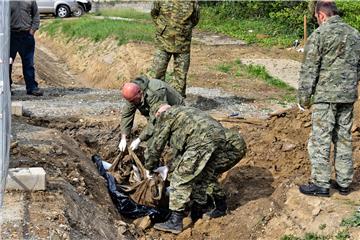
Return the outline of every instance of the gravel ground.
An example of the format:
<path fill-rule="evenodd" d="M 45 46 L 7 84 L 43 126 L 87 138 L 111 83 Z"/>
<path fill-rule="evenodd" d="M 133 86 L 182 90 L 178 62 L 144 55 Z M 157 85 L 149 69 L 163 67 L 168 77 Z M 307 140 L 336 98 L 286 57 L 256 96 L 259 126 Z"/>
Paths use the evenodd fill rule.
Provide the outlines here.
<path fill-rule="evenodd" d="M 25 94 L 25 90 L 23 86 L 18 85 L 14 87 L 14 94 L 12 97 L 12 102 L 21 102 L 24 110 L 24 115 L 30 116 L 51 118 L 56 117 L 84 116 L 113 114 L 115 112 L 119 112 L 125 103 L 120 96 L 118 90 L 91 89 L 89 88 L 65 88 L 51 87 L 43 88 L 45 92 L 45 96 L 39 97 L 29 96 Z M 187 89 L 187 96 L 186 105 L 197 107 L 210 113 L 220 113 L 226 116 L 232 114 L 240 115 L 244 117 L 265 117 L 269 111 L 265 109 L 259 109 L 252 99 L 245 99 L 225 92 L 219 89 L 211 89 L 191 87 Z"/>

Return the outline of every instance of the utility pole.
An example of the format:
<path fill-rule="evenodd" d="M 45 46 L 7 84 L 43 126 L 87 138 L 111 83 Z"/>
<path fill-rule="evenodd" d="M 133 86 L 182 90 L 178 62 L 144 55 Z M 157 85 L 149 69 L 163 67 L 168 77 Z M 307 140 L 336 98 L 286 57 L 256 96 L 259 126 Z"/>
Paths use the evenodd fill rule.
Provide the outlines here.
<path fill-rule="evenodd" d="M 307 38 L 307 18 L 305 14 L 304 16 L 304 46 L 306 44 Z"/>

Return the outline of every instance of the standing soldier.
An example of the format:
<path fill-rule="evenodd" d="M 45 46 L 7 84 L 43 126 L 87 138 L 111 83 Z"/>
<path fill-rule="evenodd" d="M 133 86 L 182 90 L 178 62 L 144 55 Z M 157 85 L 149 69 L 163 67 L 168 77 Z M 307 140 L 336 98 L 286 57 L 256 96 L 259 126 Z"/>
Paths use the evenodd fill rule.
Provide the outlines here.
<path fill-rule="evenodd" d="M 161 154 L 168 142 L 174 155 L 172 159 L 168 164 L 171 175 L 169 178 L 170 184 L 169 207 L 172 212 L 170 217 L 166 222 L 154 224 L 154 228 L 159 230 L 171 232 L 177 234 L 182 231 L 182 223 L 184 210 L 186 205 L 190 199 L 193 201 L 191 209 L 191 218 L 195 220 L 201 217 L 203 209 L 200 208 L 206 205 L 207 201 L 207 197 L 206 193 L 211 189 L 215 202 L 215 209 L 209 212 L 208 215 L 213 218 L 225 215 L 226 209 L 225 196 L 221 194 L 220 187 L 217 182 L 217 176 L 233 167 L 245 155 L 246 147 L 244 140 L 237 132 L 224 128 L 221 124 L 205 113 L 195 108 L 182 106 L 176 106 L 162 105 L 156 113 L 157 118 L 151 143 L 148 147 L 145 154 L 145 168 L 151 171 L 158 167 Z M 221 201 L 220 206 L 217 198 Z"/>
<path fill-rule="evenodd" d="M 180 93 L 185 98 L 186 86 L 186 80 L 190 62 L 190 49 L 192 34 L 192 29 L 196 26 L 199 21 L 199 6 L 197 1 L 189 1 L 172 0 L 168 1 L 154 1 L 151 13 L 156 29 L 156 35 L 155 37 L 157 49 L 155 53 L 153 64 L 153 70 L 155 73 L 155 78 L 164 81 L 168 64 L 172 55 L 174 59 L 174 79 L 169 80 L 170 85 Z"/>
<path fill-rule="evenodd" d="M 301 193 L 308 195 L 329 196 L 330 185 L 344 195 L 350 192 L 349 186 L 353 179 L 352 140 L 351 132 L 353 117 L 353 105 L 357 98 L 357 88 L 360 75 L 360 37 L 359 32 L 342 21 L 338 14 L 335 2 L 329 1 L 318 1 L 315 10 L 315 16 L 320 27 L 311 35 L 305 48 L 305 60 L 301 68 L 298 96 L 299 105 L 303 108 L 309 108 L 313 95 L 312 132 L 308 144 L 309 157 L 312 165 L 311 177 L 313 183 L 306 185 L 301 185 L 299 189 Z M 330 155 L 331 142 L 334 142 L 334 156 L 336 176 L 336 182 L 330 183 L 331 172 Z"/>
<path fill-rule="evenodd" d="M 38 88 L 38 84 L 35 79 L 34 57 L 35 47 L 35 41 L 34 36 L 35 32 L 39 29 L 40 22 L 40 18 L 38 8 L 36 1 L 10 1 L 11 18 L 11 22 L 10 53 L 10 57 L 14 60 L 18 52 L 20 56 L 22 61 L 23 76 L 25 81 L 27 94 L 37 96 L 42 96 L 43 92 Z M 9 71 L 10 85 L 11 89 L 12 80 L 11 76 L 12 70 L 12 64 L 10 64 Z"/>
<path fill-rule="evenodd" d="M 150 80 L 144 76 L 140 76 L 131 82 L 123 85 L 122 92 L 122 96 L 127 100 L 122 111 L 121 122 L 121 139 L 119 146 L 120 151 L 125 151 L 127 143 L 127 136 L 129 136 L 133 125 L 136 110 L 138 109 L 142 115 L 148 118 L 148 123 L 145 129 L 141 132 L 140 136 L 131 143 L 130 147 L 133 151 L 138 147 L 141 141 L 145 141 L 151 137 L 153 129 L 153 124 L 155 120 L 154 112 L 158 109 L 161 104 L 178 105 L 184 105 L 183 99 L 179 93 L 166 83 L 160 80 L 154 79 Z"/>

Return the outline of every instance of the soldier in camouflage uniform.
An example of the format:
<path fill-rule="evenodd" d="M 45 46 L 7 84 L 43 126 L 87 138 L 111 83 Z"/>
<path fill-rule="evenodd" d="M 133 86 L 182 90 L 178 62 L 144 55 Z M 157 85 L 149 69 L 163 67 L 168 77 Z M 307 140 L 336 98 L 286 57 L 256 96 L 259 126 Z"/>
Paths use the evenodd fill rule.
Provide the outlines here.
<path fill-rule="evenodd" d="M 153 138 L 145 154 L 145 168 L 151 171 L 158 167 L 161 154 L 168 141 L 173 151 L 174 156 L 170 164 L 170 197 L 169 208 L 173 211 L 168 221 L 161 223 L 155 224 L 154 228 L 159 230 L 168 231 L 176 234 L 182 232 L 182 226 L 183 212 L 187 203 L 192 199 L 193 205 L 200 206 L 206 205 L 207 199 L 206 194 L 207 190 L 216 188 L 216 192 L 221 192 L 217 183 L 217 176 L 225 171 L 229 170 L 233 166 L 244 156 L 246 149 L 245 143 L 241 136 L 237 133 L 226 129 L 218 122 L 205 113 L 195 108 L 180 106 L 170 107 L 158 117 L 156 123 Z M 216 217 L 224 215 L 226 210 L 226 205 L 225 209 L 218 209 L 209 213 L 210 216 Z M 199 212 L 193 213 L 194 208 L 192 208 L 192 218 L 199 217 Z M 224 202 L 221 204 L 225 204 L 225 197 L 221 196 Z"/>
<path fill-rule="evenodd" d="M 148 119 L 148 123 L 141 133 L 140 136 L 131 143 L 130 147 L 133 151 L 137 148 L 141 141 L 146 141 L 152 136 L 153 126 L 155 120 L 154 111 L 157 111 L 160 105 L 164 104 L 175 105 L 185 105 L 182 97 L 179 93 L 166 83 L 160 80 L 154 79 L 150 80 L 143 76 L 138 77 L 130 83 L 126 83 L 122 89 L 122 95 L 127 100 L 122 111 L 121 120 L 121 139 L 119 146 L 120 151 L 125 151 L 127 143 L 127 138 L 130 134 L 134 119 L 136 110 L 137 110 Z"/>
<path fill-rule="evenodd" d="M 360 75 L 360 37 L 359 32 L 342 21 L 338 15 L 335 3 L 330 1 L 321 1 L 316 4 L 315 15 L 320 26 L 311 35 L 305 48 L 305 60 L 301 68 L 298 96 L 299 105 L 304 108 L 310 107 L 311 97 L 313 97 L 312 131 L 308 144 L 309 157 L 312 165 L 312 184 L 300 185 L 300 192 L 308 195 L 329 196 L 330 185 L 338 190 L 340 194 L 347 195 L 350 191 L 349 186 L 353 179 L 352 140 L 351 132 L 353 117 L 353 105 L 357 98 L 357 88 Z M 330 157 L 330 150 L 332 141 L 334 145 L 334 157 L 336 176 L 336 182 L 330 183 L 331 170 Z"/>
<path fill-rule="evenodd" d="M 157 49 L 153 61 L 153 70 L 156 78 L 165 81 L 165 77 L 168 64 L 172 55 L 174 59 L 174 79 L 169 80 L 169 84 L 175 89 L 184 97 L 185 97 L 187 75 L 190 63 L 190 49 L 192 34 L 192 29 L 196 26 L 199 21 L 199 6 L 197 1 L 188 1 L 173 0 L 169 1 L 155 1 L 151 11 L 151 15 L 155 24 L 156 30 L 155 40 Z"/>
<path fill-rule="evenodd" d="M 227 207 L 226 202 L 226 197 L 225 193 L 220 186 L 217 180 L 216 180 L 219 175 L 229 170 L 237 164 L 239 160 L 243 158 L 246 152 L 246 146 L 245 142 L 243 138 L 237 131 L 230 129 L 224 128 L 226 140 L 225 148 L 218 152 L 216 156 L 217 160 L 216 163 L 215 174 L 211 176 L 215 179 L 211 180 L 209 185 L 207 189 L 207 194 L 212 197 L 215 207 L 211 212 L 205 213 L 211 218 L 215 218 L 223 216 L 226 214 Z M 202 209 L 201 211 L 202 206 L 193 206 L 193 219 L 201 218 Z M 197 212 L 201 215 L 196 216 Z M 199 209 L 195 208 L 199 207 Z"/>

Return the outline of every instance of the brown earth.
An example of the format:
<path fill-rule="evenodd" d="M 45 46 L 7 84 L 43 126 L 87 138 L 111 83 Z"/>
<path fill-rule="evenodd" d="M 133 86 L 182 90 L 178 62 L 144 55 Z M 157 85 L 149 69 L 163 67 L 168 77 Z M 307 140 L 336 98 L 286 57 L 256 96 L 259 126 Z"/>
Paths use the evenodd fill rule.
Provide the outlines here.
<path fill-rule="evenodd" d="M 71 41 L 71 44 L 67 44 L 65 39 L 57 38 L 53 39 L 46 36 L 46 34 L 41 34 L 38 39 L 39 45 L 44 44 L 46 48 L 39 47 L 38 51 L 43 51 L 48 55 L 52 55 L 57 54 L 55 58 L 59 58 L 66 62 L 73 74 L 76 73 L 76 80 L 67 82 L 73 86 L 84 86 L 99 88 L 120 88 L 123 83 L 133 79 L 140 74 L 146 74 L 151 67 L 154 48 L 151 44 L 134 42 L 119 46 L 112 38 L 100 43 L 95 43 L 85 39 Z M 220 88 L 244 97 L 253 98 L 261 100 L 266 99 L 276 98 L 283 93 L 281 90 L 270 86 L 258 79 L 254 79 L 250 82 L 248 78 L 244 77 L 237 77 L 233 75 L 219 71 L 217 67 L 222 64 L 227 63 L 234 63 L 234 61 L 241 59 L 265 59 L 265 60 L 282 58 L 295 60 L 299 60 L 302 57 L 295 51 L 291 51 L 275 49 L 264 49 L 252 46 L 237 45 L 213 46 L 209 46 L 201 44 L 193 44 L 191 51 L 192 55 L 191 64 L 188 77 L 188 86 L 197 87 Z M 39 77 L 50 78 L 43 73 L 48 69 L 42 64 L 38 66 Z M 47 49 L 52 49 L 50 54 Z M 171 62 L 169 68 L 172 69 Z M 40 53 L 38 55 L 41 60 Z"/>
<path fill-rule="evenodd" d="M 10 167 L 43 166 L 48 174 L 48 187 L 47 191 L 30 193 L 12 192 L 6 193 L 5 206 L 15 206 L 18 202 L 23 217 L 9 222 L 2 223 L 1 235 L 3 239 L 44 238 L 59 239 L 260 239 L 279 239 L 287 233 L 302 236 L 308 231 L 331 236 L 344 229 L 339 226 L 341 221 L 352 214 L 360 203 L 359 183 L 360 177 L 358 160 L 360 156 L 360 129 L 357 104 L 354 131 L 354 155 L 356 170 L 352 193 L 345 197 L 332 190 L 330 198 L 315 198 L 302 195 L 297 191 L 297 184 L 307 182 L 310 172 L 310 166 L 307 155 L 306 143 L 310 130 L 310 111 L 300 112 L 294 108 L 281 111 L 267 119 L 246 118 L 242 119 L 224 117 L 222 113 L 212 113 L 224 126 L 238 129 L 245 138 L 248 148 L 247 156 L 236 166 L 221 177 L 221 181 L 227 193 L 230 213 L 224 217 L 211 220 L 204 218 L 192 225 L 186 218 L 186 230 L 177 236 L 156 231 L 150 228 L 143 230 L 135 226 L 131 220 L 122 218 L 117 212 L 108 195 L 104 180 L 98 174 L 89 156 L 98 152 L 105 160 L 112 161 L 117 153 L 119 126 L 119 111 L 115 111 L 110 115 L 102 115 L 49 118 L 32 116 L 13 118 L 13 140 Z M 84 40 L 66 43 L 41 35 L 38 42 L 37 67 L 41 85 L 65 87 L 90 87 L 117 88 L 140 72 L 145 72 L 150 65 L 153 46 L 141 43 L 131 43 L 119 47 L 110 40 L 101 44 L 94 44 Z M 188 83 L 193 86 L 222 88 L 238 95 L 256 99 L 260 104 L 273 109 L 270 100 L 282 94 L 282 91 L 268 86 L 261 81 L 237 78 L 215 70 L 218 64 L 235 60 L 240 57 L 249 58 L 279 58 L 290 59 L 299 58 L 286 51 L 264 49 L 248 46 L 211 46 L 195 45 L 192 50 L 192 64 Z M 360 239 L 360 231 L 356 228 L 348 228 L 352 239 Z M 144 119 L 137 120 L 140 129 L 144 123 Z M 15 78 L 21 83 L 21 78 L 18 71 Z"/>

